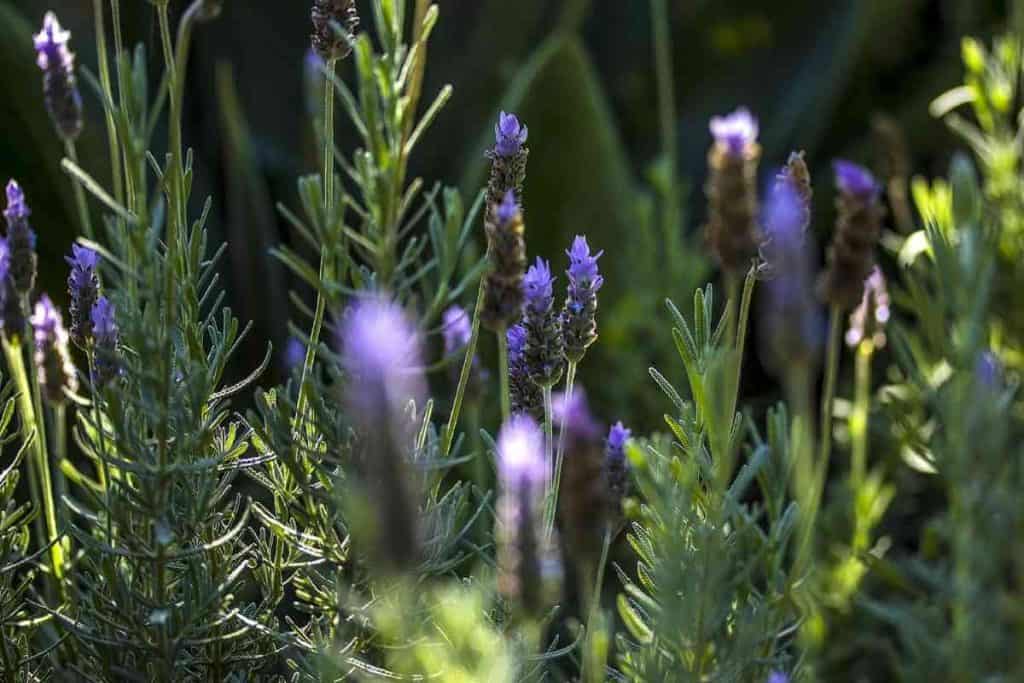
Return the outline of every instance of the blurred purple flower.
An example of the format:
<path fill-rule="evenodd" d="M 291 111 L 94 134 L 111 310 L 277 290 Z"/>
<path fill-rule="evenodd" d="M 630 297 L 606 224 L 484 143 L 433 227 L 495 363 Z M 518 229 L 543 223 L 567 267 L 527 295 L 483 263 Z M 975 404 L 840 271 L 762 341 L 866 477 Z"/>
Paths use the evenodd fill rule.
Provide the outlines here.
<path fill-rule="evenodd" d="M 290 371 L 303 366 L 307 350 L 305 344 L 299 339 L 295 337 L 290 337 L 286 343 L 283 355 L 284 366 Z"/>
<path fill-rule="evenodd" d="M 53 403 L 61 403 L 64 399 L 64 389 L 73 392 L 77 389 L 77 375 L 68 350 L 68 335 L 64 327 L 61 315 L 47 295 L 43 294 L 35 305 L 34 312 L 30 320 L 34 332 L 35 352 L 34 360 L 37 368 L 39 387 L 45 399 Z"/>
<path fill-rule="evenodd" d="M 836 178 L 836 184 L 840 191 L 864 199 L 873 197 L 879 193 L 880 188 L 872 174 L 866 168 L 849 161 L 840 159 L 833 162 L 833 167 Z"/>
<path fill-rule="evenodd" d="M 469 345 L 472 335 L 472 327 L 470 319 L 465 310 L 457 304 L 449 307 L 443 314 L 442 332 L 444 340 L 444 349 L 446 356 L 455 353 L 465 348 Z"/>
<path fill-rule="evenodd" d="M 514 492 L 525 488 L 531 497 L 540 497 L 548 478 L 548 465 L 545 460 L 544 437 L 536 422 L 530 416 L 518 415 L 509 419 L 501 429 L 497 442 L 498 470 L 502 490 Z"/>
<path fill-rule="evenodd" d="M 74 72 L 74 56 L 68 48 L 71 33 L 62 28 L 54 12 L 46 12 L 42 30 L 34 36 L 34 43 L 37 54 L 37 64 L 44 73 L 43 79 L 45 103 L 52 121 L 62 139 L 72 141 L 76 139 L 81 132 L 83 124 L 81 96 L 78 89 Z"/>
<path fill-rule="evenodd" d="M 495 126 L 495 134 L 496 142 L 494 151 L 497 156 L 508 158 L 518 155 L 528 138 L 528 128 L 520 123 L 519 119 L 513 114 L 508 114 L 502 110 L 499 116 L 499 120 Z"/>
<path fill-rule="evenodd" d="M 710 129 L 716 143 L 726 149 L 731 156 L 741 156 L 752 145 L 756 143 L 759 132 L 758 122 L 748 109 L 741 107 L 729 115 L 718 117 L 713 117 L 710 122 Z"/>
<path fill-rule="evenodd" d="M 556 392 L 552 397 L 552 419 L 569 437 L 589 440 L 597 438 L 601 430 L 600 426 L 590 411 L 585 389 L 577 383 L 570 397 L 564 392 Z"/>
<path fill-rule="evenodd" d="M 31 213 L 20 185 L 12 178 L 6 188 L 7 206 L 4 213 L 8 227 L 7 236 L 11 262 L 11 274 L 14 290 L 19 299 L 30 294 L 34 286 L 37 266 L 36 243 L 36 235 L 29 223 L 28 218 Z"/>
<path fill-rule="evenodd" d="M 99 295 L 99 282 L 97 271 L 99 256 L 96 251 L 74 243 L 72 247 L 72 255 L 65 259 L 71 267 L 68 279 L 70 331 L 71 340 L 83 347 L 92 337 L 91 311 Z"/>
<path fill-rule="evenodd" d="M 863 298 L 860 304 L 852 313 L 850 317 L 850 325 L 845 336 L 846 344 L 852 348 L 857 346 L 862 342 L 870 338 L 876 348 L 883 348 L 886 343 L 885 327 L 891 317 L 890 302 L 885 279 L 880 269 L 876 265 L 871 274 L 865 281 Z"/>
<path fill-rule="evenodd" d="M 784 673 L 777 671 L 772 671 L 767 679 L 767 683 L 789 683 L 790 680 L 789 676 Z"/>

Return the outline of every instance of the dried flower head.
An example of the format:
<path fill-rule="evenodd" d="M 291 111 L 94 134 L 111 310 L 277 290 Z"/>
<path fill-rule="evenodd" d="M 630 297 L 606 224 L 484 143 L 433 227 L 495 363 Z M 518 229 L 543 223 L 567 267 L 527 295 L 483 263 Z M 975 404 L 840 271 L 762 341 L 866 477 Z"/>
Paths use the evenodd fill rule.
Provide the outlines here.
<path fill-rule="evenodd" d="M 525 614 L 539 615 L 548 608 L 554 587 L 551 574 L 544 569 L 553 565 L 549 560 L 553 550 L 545 541 L 542 526 L 542 503 L 550 468 L 544 457 L 544 438 L 536 422 L 528 416 L 520 415 L 512 417 L 502 428 L 497 441 L 499 490 L 496 536 L 497 540 L 498 587 L 503 596 Z"/>
<path fill-rule="evenodd" d="M 833 241 L 828 253 L 828 265 L 818 284 L 819 295 L 826 303 L 844 310 L 852 309 L 861 300 L 865 279 L 870 275 L 875 264 L 875 248 L 881 236 L 881 227 L 884 211 L 879 199 L 880 187 L 870 173 L 862 167 L 847 161 L 839 160 L 834 163 L 836 182 L 839 191 L 837 201 L 838 217 Z"/>
<path fill-rule="evenodd" d="M 570 265 L 567 273 L 569 285 L 561 322 L 564 336 L 565 354 L 569 361 L 576 363 L 581 361 L 586 351 L 597 339 L 596 311 L 597 307 L 597 293 L 603 285 L 604 278 L 599 274 L 598 261 L 604 252 L 592 253 L 585 237 L 576 236 L 570 249 L 566 252 L 570 260 Z"/>
<path fill-rule="evenodd" d="M 846 343 L 853 348 L 868 340 L 877 348 L 883 348 L 886 343 L 885 327 L 890 319 L 890 302 L 884 275 L 876 265 L 869 277 L 864 282 L 864 291 L 862 301 L 850 316 L 850 324 L 845 336 Z"/>
<path fill-rule="evenodd" d="M 356 463 L 371 500 L 378 502 L 375 507 L 377 536 L 374 551 L 381 568 L 390 571 L 407 571 L 419 562 L 418 496 L 408 466 L 413 454 L 415 425 L 406 410 L 411 401 L 421 406 L 426 393 L 419 339 L 415 328 L 399 305 L 380 295 L 368 295 L 361 299 L 348 311 L 339 330 L 343 366 L 349 378 L 344 389 L 345 402 L 355 423 L 360 453 Z"/>
<path fill-rule="evenodd" d="M 711 251 L 725 271 L 737 271 L 745 267 L 757 252 L 760 236 L 758 224 L 757 170 L 760 157 L 760 147 L 757 142 L 758 127 L 756 119 L 745 109 L 739 109 L 731 115 L 712 119 L 711 128 L 715 141 L 708 154 L 709 176 L 705 190 L 708 198 L 708 219 L 705 232 Z"/>
<path fill-rule="evenodd" d="M 42 29 L 34 38 L 38 67 L 44 71 L 43 82 L 45 104 L 54 126 L 63 140 L 70 141 L 77 139 L 83 127 L 82 100 L 77 85 L 74 70 L 74 56 L 68 48 L 71 33 L 62 28 L 54 12 L 46 12 Z"/>
<path fill-rule="evenodd" d="M 311 44 L 316 53 L 326 62 L 344 58 L 350 54 L 359 26 L 359 17 L 355 0 L 314 0 L 311 12 L 312 28 Z"/>
<path fill-rule="evenodd" d="M 520 210 L 512 190 L 508 190 L 499 204 L 492 207 L 486 222 L 486 232 L 488 240 L 488 253 L 491 267 L 484 279 L 484 299 L 481 321 L 484 326 L 496 332 L 506 329 L 521 317 L 523 302 L 523 278 L 526 265 L 525 227 Z"/>
<path fill-rule="evenodd" d="M 72 255 L 65 258 L 71 268 L 68 280 L 68 288 L 70 299 L 69 313 L 70 321 L 70 337 L 74 343 L 84 347 L 92 338 L 92 323 L 90 318 L 92 309 L 98 298 L 100 284 L 97 271 L 100 256 L 93 250 L 75 243 L 72 247 Z"/>
<path fill-rule="evenodd" d="M 77 375 L 68 350 L 68 337 L 60 313 L 47 295 L 43 294 L 37 303 L 30 321 L 33 328 L 35 345 L 35 361 L 40 389 L 44 398 L 50 403 L 63 403 L 65 390 L 72 392 L 77 391 Z"/>
<path fill-rule="evenodd" d="M 525 327 L 521 324 L 516 324 L 509 328 L 506 333 L 508 349 L 508 363 L 510 400 L 512 415 L 525 414 L 536 420 L 543 420 L 543 396 L 540 388 L 530 377 L 525 354 L 527 333 Z"/>
<path fill-rule="evenodd" d="M 111 302 L 105 296 L 100 296 L 92 307 L 90 315 L 91 323 L 91 331 L 94 342 L 94 364 L 92 378 L 93 384 L 100 388 L 122 374 L 122 366 L 119 347 L 120 341 L 115 308 Z"/>
<path fill-rule="evenodd" d="M 534 382 L 543 387 L 553 386 L 561 377 L 565 366 L 564 349 L 560 317 L 553 307 L 553 279 L 549 263 L 538 257 L 535 264 L 531 266 L 523 280 L 524 306 L 523 324 L 527 332 L 525 354 L 527 366 Z"/>
<path fill-rule="evenodd" d="M 30 295 L 34 287 L 37 269 L 36 236 L 29 223 L 28 218 L 31 213 L 20 185 L 14 180 L 10 180 L 6 188 L 7 206 L 4 212 L 8 228 L 7 237 L 11 261 L 11 275 L 15 292 L 19 301 Z"/>

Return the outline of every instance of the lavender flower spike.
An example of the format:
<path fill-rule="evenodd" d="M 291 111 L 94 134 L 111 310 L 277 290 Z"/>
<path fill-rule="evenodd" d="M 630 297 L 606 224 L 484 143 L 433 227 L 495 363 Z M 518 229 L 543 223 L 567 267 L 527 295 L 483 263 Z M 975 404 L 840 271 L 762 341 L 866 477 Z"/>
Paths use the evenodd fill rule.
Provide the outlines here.
<path fill-rule="evenodd" d="M 42 30 L 34 36 L 34 43 L 37 54 L 37 65 L 44 71 L 43 82 L 45 104 L 51 119 L 59 135 L 66 141 L 74 141 L 80 135 L 83 126 L 82 101 L 77 85 L 74 70 L 74 56 L 67 47 L 71 33 L 62 28 L 54 12 L 49 12 L 45 15 Z"/>
<path fill-rule="evenodd" d="M 837 199 L 838 216 L 833 241 L 828 253 L 828 266 L 818 284 L 819 295 L 827 303 L 842 310 L 847 310 L 856 306 L 862 298 L 864 282 L 871 273 L 875 263 L 875 248 L 880 238 L 884 210 L 880 201 L 880 187 L 867 170 L 849 161 L 839 160 L 833 164 L 839 193 Z"/>
<path fill-rule="evenodd" d="M 351 46 L 359 27 L 359 17 L 355 0 L 314 0 L 311 12 L 313 31 L 311 38 L 311 45 L 315 52 L 326 62 L 346 57 L 353 51 Z"/>
<path fill-rule="evenodd" d="M 489 207 L 485 227 L 488 243 L 488 256 L 491 266 L 484 279 L 484 299 L 481 317 L 482 325 L 498 333 L 520 319 L 523 300 L 522 282 L 526 264 L 525 226 L 514 191 L 509 189 L 500 202 Z"/>
<path fill-rule="evenodd" d="M 60 314 L 48 296 L 43 294 L 37 303 L 31 321 L 34 333 L 35 349 L 35 363 L 38 370 L 38 381 L 43 397 L 51 403 L 59 404 L 63 402 L 65 390 L 72 392 L 77 391 L 77 375 L 68 350 L 68 337 Z"/>
<path fill-rule="evenodd" d="M 487 189 L 487 208 L 493 207 L 501 203 L 508 192 L 512 192 L 517 203 L 521 202 L 523 186 L 525 179 L 529 151 L 525 144 L 528 138 L 528 129 L 515 115 L 501 111 L 495 127 L 495 145 L 485 153 L 492 163 Z"/>
<path fill-rule="evenodd" d="M 564 350 L 560 317 L 553 307 L 553 279 L 549 263 L 538 257 L 535 265 L 531 266 L 523 280 L 524 306 L 524 315 L 523 324 L 527 332 L 525 352 L 526 363 L 533 381 L 543 387 L 553 386 L 561 377 L 564 367 Z"/>
<path fill-rule="evenodd" d="M 495 535 L 497 540 L 498 587 L 503 596 L 524 613 L 535 615 L 543 613 L 548 604 L 549 593 L 553 592 L 552 577 L 545 569 L 552 549 L 545 545 L 542 527 L 542 504 L 550 466 L 544 459 L 544 439 L 536 422 L 528 416 L 520 415 L 512 418 L 502 427 L 497 441 L 499 486 L 500 492 L 496 507 L 498 524 Z"/>
<path fill-rule="evenodd" d="M 612 508 L 610 512 L 616 516 L 621 514 L 621 501 L 629 494 L 629 465 L 625 453 L 625 446 L 631 437 L 632 432 L 620 421 L 612 426 L 605 441 L 605 475 L 609 493 L 609 501 Z"/>
<path fill-rule="evenodd" d="M 70 300 L 69 312 L 70 322 L 70 337 L 75 344 L 84 347 L 92 338 L 92 328 L 91 315 L 92 309 L 98 298 L 100 285 L 97 273 L 99 255 L 93 250 L 75 243 L 72 247 L 72 255 L 65 258 L 71 267 L 68 282 Z"/>
<path fill-rule="evenodd" d="M 36 236 L 29 223 L 28 218 L 31 213 L 20 185 L 14 180 L 10 180 L 6 188 L 7 206 L 4 213 L 8 228 L 7 237 L 11 260 L 11 276 L 13 280 L 13 288 L 19 301 L 30 294 L 34 287 L 37 269 Z"/>
<path fill-rule="evenodd" d="M 0 238 L 0 324 L 6 337 L 12 341 L 22 335 L 26 326 L 26 321 L 21 299 L 14 288 L 11 272 L 11 259 L 8 239 Z"/>
<path fill-rule="evenodd" d="M 525 352 L 527 333 L 525 327 L 521 324 L 516 324 L 508 329 L 506 334 L 508 347 L 510 397 L 512 415 L 525 414 L 536 420 L 542 420 L 544 411 L 542 394 L 540 388 L 531 380 L 526 361 Z"/>
<path fill-rule="evenodd" d="M 121 374 L 122 370 L 121 361 L 119 354 L 119 331 L 116 320 L 116 313 L 113 305 L 105 296 L 100 296 L 91 309 L 90 317 L 92 325 L 91 331 L 94 342 L 94 363 L 92 381 L 97 387 L 102 387 Z"/>
<path fill-rule="evenodd" d="M 708 222 L 704 231 L 710 248 L 723 270 L 736 274 L 746 268 L 757 251 L 761 236 L 757 222 L 758 214 L 757 176 L 761 150 L 757 142 L 758 123 L 747 109 L 740 109 L 728 116 L 712 118 L 710 127 L 715 140 L 708 153 L 709 176 L 705 189 L 708 201 Z"/>
<path fill-rule="evenodd" d="M 375 507 L 377 533 L 375 553 L 384 570 L 405 572 L 419 562 L 419 537 L 417 513 L 417 494 L 408 470 L 413 451 L 416 425 L 406 411 L 410 401 L 422 406 L 426 391 L 419 337 L 415 328 L 399 305 L 379 294 L 372 294 L 358 301 L 346 315 L 339 330 L 343 366 L 349 378 L 344 391 L 345 402 L 355 423 L 361 453 L 357 465 L 371 499 L 380 503 Z"/>
<path fill-rule="evenodd" d="M 592 253 L 585 237 L 577 235 L 570 249 L 566 252 L 570 260 L 570 264 L 567 274 L 569 280 L 567 297 L 561 321 L 564 336 L 565 356 L 570 362 L 579 363 L 587 350 L 597 339 L 596 311 L 597 307 L 597 293 L 603 284 L 604 279 L 599 273 L 597 262 L 604 252 Z"/>

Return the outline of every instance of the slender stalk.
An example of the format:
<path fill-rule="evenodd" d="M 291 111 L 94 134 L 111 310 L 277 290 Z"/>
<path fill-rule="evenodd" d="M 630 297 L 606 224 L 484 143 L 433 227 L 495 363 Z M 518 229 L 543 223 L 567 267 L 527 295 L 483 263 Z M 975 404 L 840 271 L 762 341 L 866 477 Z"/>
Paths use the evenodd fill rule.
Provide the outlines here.
<path fill-rule="evenodd" d="M 307 384 L 315 362 L 317 350 L 325 316 L 326 302 L 322 285 L 330 276 L 332 271 L 329 251 L 321 246 L 321 257 L 319 271 L 320 286 L 317 291 L 314 317 L 310 333 L 300 381 L 296 415 L 300 425 L 305 421 L 305 408 L 308 390 Z M 335 126 L 334 122 L 335 92 L 331 84 L 331 78 L 327 78 L 324 97 L 324 132 L 323 177 L 325 221 L 333 220 L 334 212 L 334 156 Z M 337 59 L 331 59 L 326 64 L 327 75 L 335 74 Z"/>
<path fill-rule="evenodd" d="M 555 519 L 557 512 L 558 495 L 562 468 L 562 460 L 554 461 L 552 457 L 553 425 L 552 390 L 550 386 L 544 386 L 542 390 L 545 420 L 545 446 L 547 462 L 552 463 L 551 478 L 547 491 L 544 524 L 545 539 L 550 539 L 554 529 Z"/>
<path fill-rule="evenodd" d="M 32 439 L 31 449 L 33 457 L 29 483 L 33 483 L 33 502 L 41 512 L 42 521 L 39 527 L 41 545 L 50 544 L 50 550 L 53 578 L 57 583 L 56 594 L 62 591 L 61 582 L 64 576 L 64 548 L 57 540 L 59 536 L 52 481 L 41 412 L 36 411 L 35 393 L 24 362 L 21 342 L 4 339 L 3 346 L 9 369 L 17 390 L 23 439 Z M 45 531 L 41 528 L 45 522 Z"/>
<path fill-rule="evenodd" d="M 733 382 L 730 392 L 731 407 L 726 416 L 730 425 L 734 415 L 738 401 L 742 372 L 746 339 L 753 293 L 756 282 L 756 267 L 752 266 L 747 275 L 744 282 L 739 310 L 738 324 L 733 344 L 736 351 L 734 360 L 735 368 L 733 375 Z"/>
<path fill-rule="evenodd" d="M 728 271 L 724 273 L 724 279 L 726 295 L 727 316 L 726 343 L 735 346 L 738 321 L 738 309 L 737 302 L 739 290 L 738 279 L 735 273 Z"/>
<path fill-rule="evenodd" d="M 106 448 L 106 437 L 100 409 L 100 400 L 99 393 L 94 385 L 90 384 L 94 426 L 99 444 L 99 466 L 98 471 L 103 490 L 104 502 L 106 539 L 109 545 L 112 540 L 112 521 L 110 517 L 110 499 L 111 479 Z M 95 374 L 95 350 L 90 346 L 88 353 L 88 363 L 90 380 Z"/>
<path fill-rule="evenodd" d="M 588 646 L 584 649 L 585 655 L 582 659 L 580 681 L 598 681 L 603 680 L 603 672 L 595 672 L 587 666 L 592 663 L 590 659 L 591 649 L 589 642 L 594 636 L 595 624 L 600 607 L 604 574 L 608 559 L 612 536 L 610 527 L 605 531 L 600 558 L 595 572 L 591 591 L 587 601 L 589 605 L 586 625 Z M 583 584 L 588 587 L 591 583 L 587 581 Z"/>
<path fill-rule="evenodd" d="M 871 383 L 871 368 L 874 346 L 870 340 L 866 340 L 857 346 L 855 362 L 855 396 L 853 409 L 849 423 L 852 447 L 851 474 L 851 488 L 854 494 L 863 486 L 867 464 L 869 414 Z"/>
<path fill-rule="evenodd" d="M 574 388 L 575 380 L 577 369 L 577 363 L 572 361 L 568 361 L 566 373 L 566 388 L 565 393 L 566 401 L 566 405 L 571 404 Z M 565 440 L 566 438 L 565 433 L 564 414 L 563 419 L 560 429 L 558 442 L 554 461 L 555 465 L 555 471 L 560 473 L 561 469 L 561 464 L 564 458 Z"/>
<path fill-rule="evenodd" d="M 835 394 L 840 352 L 840 343 L 841 311 L 839 307 L 832 305 L 830 312 L 829 333 L 827 349 L 825 372 L 825 380 L 821 402 L 820 443 L 819 456 L 817 466 L 826 470 L 831 453 L 831 437 L 833 417 L 833 406 Z"/>
<path fill-rule="evenodd" d="M 503 422 L 508 420 L 511 414 L 509 378 L 508 344 L 506 330 L 503 328 L 496 331 L 499 358 L 498 360 L 499 368 L 501 412 Z"/>
<path fill-rule="evenodd" d="M 75 197 L 76 206 L 81 227 L 85 236 L 92 239 L 94 235 L 92 223 L 88 208 L 85 191 L 81 183 L 77 180 L 72 180 L 72 185 Z M 65 152 L 67 157 L 77 165 L 78 159 L 76 145 L 74 141 L 68 140 L 65 143 Z"/>
<path fill-rule="evenodd" d="M 478 291 L 478 295 L 474 313 L 470 339 L 468 343 L 450 416 L 444 434 L 442 456 L 447 456 L 450 452 L 458 422 L 461 409 L 476 353 L 476 349 L 479 337 L 480 323 L 480 314 L 482 309 L 484 294 L 484 285 L 482 279 Z"/>
<path fill-rule="evenodd" d="M 104 107 L 105 121 L 106 125 L 114 195 L 118 202 L 123 204 L 124 198 L 121 158 L 117 130 L 112 109 L 114 105 L 113 92 L 110 73 L 104 11 L 104 0 L 94 0 L 94 18 L 99 76 L 102 91 L 107 103 Z"/>

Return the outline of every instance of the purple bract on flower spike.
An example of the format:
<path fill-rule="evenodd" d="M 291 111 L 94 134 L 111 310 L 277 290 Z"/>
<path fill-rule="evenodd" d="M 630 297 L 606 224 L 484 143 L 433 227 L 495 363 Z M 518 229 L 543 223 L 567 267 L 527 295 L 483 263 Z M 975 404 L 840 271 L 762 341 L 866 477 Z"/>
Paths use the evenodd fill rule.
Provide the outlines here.
<path fill-rule="evenodd" d="M 347 376 L 344 392 L 345 403 L 354 422 L 362 454 L 357 464 L 371 500 L 377 501 L 374 511 L 377 517 L 375 555 L 382 569 L 393 572 L 408 571 L 420 561 L 420 542 L 417 513 L 419 496 L 409 472 L 409 464 L 414 454 L 418 423 L 407 410 L 412 402 L 417 408 L 425 403 L 426 389 L 420 344 L 416 328 L 399 305 L 380 294 L 368 294 L 356 302 L 345 316 L 339 329 L 342 363 Z"/>
<path fill-rule="evenodd" d="M 92 338 L 92 323 L 90 318 L 92 309 L 98 298 L 100 284 L 97 272 L 99 257 L 98 252 L 75 243 L 72 247 L 72 255 L 65 258 L 71 268 L 68 280 L 68 288 L 70 299 L 69 311 L 71 340 L 76 344 L 84 347 Z"/>
<path fill-rule="evenodd" d="M 525 353 L 527 332 L 523 324 L 516 324 L 509 328 L 506 334 L 508 350 L 508 365 L 511 414 L 525 414 L 538 421 L 543 419 L 543 397 L 540 387 L 532 381 L 527 365 Z"/>
<path fill-rule="evenodd" d="M 37 65 L 44 71 L 43 82 L 45 104 L 52 121 L 59 135 L 66 141 L 74 141 L 80 135 L 83 126 L 82 101 L 77 85 L 74 70 L 74 56 L 68 48 L 71 33 L 62 28 L 54 12 L 47 12 L 44 18 L 42 30 L 34 36 L 34 43 L 37 54 Z"/>
<path fill-rule="evenodd" d="M 312 47 L 325 63 L 346 57 L 352 52 L 352 45 L 359 27 L 359 17 L 355 0 L 314 0 L 311 12 L 313 31 L 311 38 Z"/>
<path fill-rule="evenodd" d="M 886 343 L 885 327 L 891 316 L 889 297 L 885 279 L 880 269 L 876 266 L 864 283 L 864 294 L 861 302 L 850 316 L 850 325 L 845 336 L 847 345 L 854 348 L 865 342 L 871 342 L 875 348 L 883 348 Z"/>
<path fill-rule="evenodd" d="M 13 288 L 19 303 L 25 298 L 29 296 L 34 288 L 37 269 L 36 236 L 29 223 L 28 219 L 31 213 L 20 185 L 14 180 L 10 180 L 6 188 L 7 206 L 4 213 L 7 224 L 7 238 L 10 251 L 11 265 L 10 276 L 13 282 Z"/>
<path fill-rule="evenodd" d="M 43 294 L 35 306 L 34 312 L 30 320 L 34 332 L 35 352 L 34 358 L 37 369 L 39 386 L 43 396 L 49 402 L 57 404 L 64 402 L 64 391 L 74 392 L 77 388 L 77 376 L 68 348 L 68 338 L 60 313 L 47 295 Z"/>
<path fill-rule="evenodd" d="M 503 111 L 499 114 L 499 119 L 495 126 L 495 137 L 496 141 L 494 153 L 500 157 L 510 158 L 519 154 L 528 138 L 528 127 L 521 124 L 517 116 Z"/>
<path fill-rule="evenodd" d="M 705 233 L 710 249 L 723 270 L 734 274 L 746 268 L 756 253 L 760 240 L 760 230 L 757 223 L 758 215 L 757 174 L 761 151 L 757 138 L 759 130 L 757 121 L 749 111 L 742 108 L 727 116 L 713 118 L 710 125 L 714 140 L 708 154 L 709 175 L 705 190 L 708 201 L 708 220 Z"/>
<path fill-rule="evenodd" d="M 119 330 L 116 319 L 116 312 L 112 303 L 105 296 L 100 296 L 92 307 L 90 315 L 91 323 L 91 331 L 93 340 L 94 364 L 92 379 L 93 384 L 101 388 L 122 373 L 121 359 L 119 353 Z"/>
<path fill-rule="evenodd" d="M 828 265 L 818 284 L 819 297 L 830 305 L 841 310 L 847 310 L 856 306 L 862 298 L 864 283 L 875 267 L 875 247 L 880 239 L 884 212 L 880 199 L 880 187 L 869 171 L 849 161 L 839 160 L 834 163 L 837 190 L 837 221 L 833 240 L 828 253 Z"/>
<path fill-rule="evenodd" d="M 597 340 L 596 312 L 597 308 L 597 292 L 601 289 L 604 279 L 599 273 L 598 260 L 604 252 L 592 253 L 585 237 L 576 236 L 570 249 L 566 252 L 570 260 L 570 265 L 567 271 L 568 281 L 568 291 L 561 321 L 564 339 L 564 350 L 566 358 L 572 363 L 580 363 L 588 348 Z"/>
<path fill-rule="evenodd" d="M 559 563 L 550 561 L 555 546 L 544 538 L 542 514 L 544 497 L 550 466 L 545 459 L 544 438 L 536 422 L 525 414 L 512 417 L 502 428 L 497 441 L 499 496 L 496 504 L 497 522 L 495 533 L 497 545 L 498 587 L 500 592 L 517 610 L 529 615 L 540 615 L 546 610 L 556 589 L 557 572 L 545 571 Z"/>
<path fill-rule="evenodd" d="M 759 132 L 759 125 L 757 120 L 748 109 L 741 107 L 729 115 L 713 117 L 710 122 L 710 129 L 717 145 L 725 149 L 729 155 L 740 157 L 745 154 L 756 144 Z"/>
<path fill-rule="evenodd" d="M 551 387 L 561 378 L 565 365 L 560 317 L 553 307 L 553 279 L 549 263 L 538 257 L 534 265 L 530 267 L 523 280 L 524 308 L 523 324 L 527 332 L 525 352 L 526 363 L 533 381 L 543 387 Z"/>

